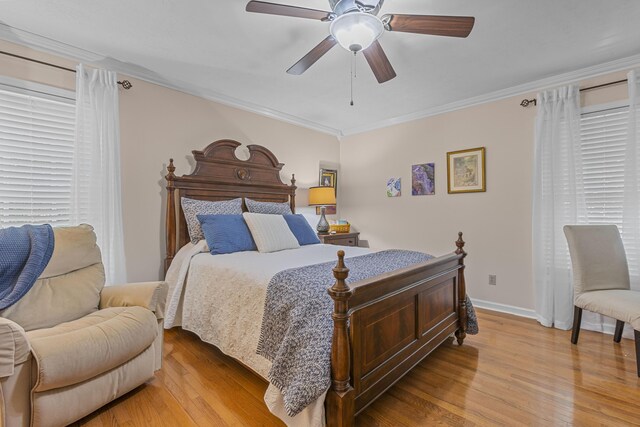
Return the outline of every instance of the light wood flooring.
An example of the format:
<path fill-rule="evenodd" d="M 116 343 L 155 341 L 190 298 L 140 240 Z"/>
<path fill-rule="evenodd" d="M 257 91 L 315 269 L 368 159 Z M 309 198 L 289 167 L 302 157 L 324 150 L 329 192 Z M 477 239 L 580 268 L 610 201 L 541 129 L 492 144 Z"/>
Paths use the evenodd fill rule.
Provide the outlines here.
<path fill-rule="evenodd" d="M 626 339 L 619 345 L 613 343 L 612 336 L 582 330 L 578 346 L 570 345 L 570 332 L 541 327 L 535 321 L 479 309 L 480 335 L 468 337 L 462 347 L 446 342 L 357 417 L 357 426 L 419 426 L 528 425 L 543 426 L 640 425 L 640 380 L 637 376 L 633 341 Z M 76 424 L 87 426 L 283 426 L 281 422 L 268 412 L 262 400 L 266 385 L 264 381 L 191 333 L 180 330 L 166 331 L 164 363 L 156 378 Z"/>

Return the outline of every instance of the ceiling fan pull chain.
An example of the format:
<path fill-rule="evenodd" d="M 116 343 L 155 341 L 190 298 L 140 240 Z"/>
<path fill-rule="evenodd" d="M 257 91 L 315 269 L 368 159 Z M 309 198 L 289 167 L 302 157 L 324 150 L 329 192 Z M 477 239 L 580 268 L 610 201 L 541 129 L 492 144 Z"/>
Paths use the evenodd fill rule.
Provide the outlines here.
<path fill-rule="evenodd" d="M 355 50 L 353 53 L 353 62 L 354 78 L 357 78 L 357 62 L 356 57 L 357 53 Z"/>
<path fill-rule="evenodd" d="M 354 105 L 353 94 L 353 82 L 355 77 L 356 69 L 356 52 L 352 52 L 354 53 L 353 58 L 351 61 L 351 69 L 350 78 L 351 76 L 350 83 L 351 98 L 350 105 L 352 106 Z"/>

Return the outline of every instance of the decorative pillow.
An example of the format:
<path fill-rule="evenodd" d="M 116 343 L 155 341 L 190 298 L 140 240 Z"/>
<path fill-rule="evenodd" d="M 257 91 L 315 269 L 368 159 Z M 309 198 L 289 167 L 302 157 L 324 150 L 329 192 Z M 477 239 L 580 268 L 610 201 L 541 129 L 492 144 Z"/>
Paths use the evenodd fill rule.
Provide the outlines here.
<path fill-rule="evenodd" d="M 263 214 L 253 213 L 244 213 L 243 216 L 259 251 L 264 253 L 296 248 L 300 247 L 298 241 L 290 229 L 287 223 L 282 215 Z"/>
<path fill-rule="evenodd" d="M 250 213 L 270 214 L 281 215 L 288 215 L 292 214 L 289 202 L 280 203 L 270 202 L 261 202 L 246 198 L 245 200 L 247 208 Z"/>
<path fill-rule="evenodd" d="M 196 215 L 229 214 L 242 215 L 242 198 L 225 201 L 209 201 L 197 200 L 181 197 L 181 204 L 185 217 L 190 238 L 192 243 L 195 244 L 204 238 L 199 220 Z"/>
<path fill-rule="evenodd" d="M 306 218 L 301 213 L 296 215 L 285 215 L 283 216 L 289 227 L 298 241 L 299 245 L 304 246 L 302 245 L 316 244 L 320 243 L 316 233 L 310 226 Z"/>
<path fill-rule="evenodd" d="M 256 251 L 257 249 L 248 227 L 242 215 L 196 215 L 199 220 L 211 254 L 226 254 L 245 251 Z"/>

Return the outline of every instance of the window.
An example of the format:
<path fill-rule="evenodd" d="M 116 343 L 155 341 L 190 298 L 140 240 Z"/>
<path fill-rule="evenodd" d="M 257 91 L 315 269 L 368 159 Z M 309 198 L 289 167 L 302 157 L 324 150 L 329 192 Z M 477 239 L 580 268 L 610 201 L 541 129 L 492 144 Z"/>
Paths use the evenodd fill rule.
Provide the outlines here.
<path fill-rule="evenodd" d="M 115 73 L 104 70 L 87 70 L 80 64 L 77 68 L 76 81 L 78 93 L 0 76 L 0 227 L 47 223 L 56 226 L 86 223 L 94 227 L 98 244 L 101 248 L 107 284 L 127 282 L 122 225 L 120 174 L 118 97 Z"/>
<path fill-rule="evenodd" d="M 624 194 L 624 169 L 626 140 L 627 136 L 628 106 L 583 114 L 581 118 L 581 147 L 583 167 L 583 176 L 587 209 L 587 219 L 589 224 L 622 224 L 622 209 Z"/>
<path fill-rule="evenodd" d="M 53 88 L 44 88 L 52 90 L 34 90 L 0 83 L 0 166 L 0 227 L 19 226 L 27 223 L 36 224 L 49 223 L 55 226 L 72 224 L 72 178 L 75 131 L 75 104 L 72 98 L 51 94 L 60 91 Z"/>
<path fill-rule="evenodd" d="M 625 238 L 625 231 L 623 225 L 623 215 L 625 168 L 625 149 L 627 142 L 627 135 L 629 111 L 629 105 L 624 105 L 611 108 L 596 107 L 596 111 L 584 112 L 581 117 L 581 150 L 583 166 L 583 180 L 588 224 L 616 224 L 620 230 L 628 257 L 635 259 L 637 255 L 637 249 L 633 243 Z M 632 262 L 630 266 L 630 273 L 635 277 L 639 273 L 633 268 L 636 264 Z"/>

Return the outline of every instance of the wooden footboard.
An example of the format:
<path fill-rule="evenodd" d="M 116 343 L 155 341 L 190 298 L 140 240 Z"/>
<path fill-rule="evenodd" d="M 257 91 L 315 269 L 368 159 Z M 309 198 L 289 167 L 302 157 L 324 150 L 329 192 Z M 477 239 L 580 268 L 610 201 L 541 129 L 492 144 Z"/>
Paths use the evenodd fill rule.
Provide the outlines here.
<path fill-rule="evenodd" d="M 353 427 L 357 415 L 453 333 L 461 345 L 465 337 L 466 315 L 464 268 L 464 243 L 461 231 L 456 242 L 457 249 L 454 253 L 436 258 L 417 265 L 353 284 L 350 288 L 345 282 L 349 271 L 344 262 L 344 251 L 338 251 L 338 264 L 333 270 L 336 282 L 328 291 L 334 301 L 334 325 L 331 360 L 332 370 L 332 384 L 326 398 L 327 426 Z"/>

